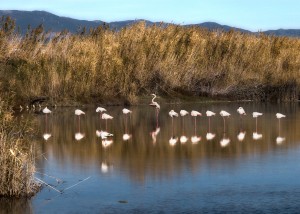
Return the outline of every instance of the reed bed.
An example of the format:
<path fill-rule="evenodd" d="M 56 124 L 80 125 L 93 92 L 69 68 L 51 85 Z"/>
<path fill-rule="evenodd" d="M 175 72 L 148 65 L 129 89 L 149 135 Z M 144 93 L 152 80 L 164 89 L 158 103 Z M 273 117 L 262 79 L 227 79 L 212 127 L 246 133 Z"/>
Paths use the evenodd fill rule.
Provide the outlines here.
<path fill-rule="evenodd" d="M 174 25 L 146 26 L 143 21 L 132 26 L 125 28 L 120 31 L 113 31 L 104 26 L 74 35 L 64 32 L 48 34 L 44 32 L 42 26 L 29 32 L 26 36 L 22 38 L 11 31 L 5 32 L 2 26 L 2 32 L 0 36 L 0 64 L 1 88 L 7 93 L 13 94 L 16 102 L 32 102 L 41 97 L 51 102 L 96 102 L 116 100 L 120 100 L 132 103 L 137 102 L 139 96 L 154 92 L 169 96 L 174 96 L 178 94 L 198 96 L 275 101 L 285 101 L 298 100 L 300 57 L 300 39 L 294 38 L 268 36 L 261 34 L 253 35 L 236 32 L 209 31 L 196 27 L 183 27 Z"/>
<path fill-rule="evenodd" d="M 34 170 L 35 172 L 33 153 L 34 155 L 33 149 L 27 139 L 29 135 L 31 125 L 25 122 L 16 121 L 12 113 L 6 110 L 1 105 L 0 122 L 0 192 L 0 199 L 2 196 L 9 197 L 19 197 L 23 196 L 26 197 L 31 196 L 38 190 L 40 186 L 34 179 Z"/>

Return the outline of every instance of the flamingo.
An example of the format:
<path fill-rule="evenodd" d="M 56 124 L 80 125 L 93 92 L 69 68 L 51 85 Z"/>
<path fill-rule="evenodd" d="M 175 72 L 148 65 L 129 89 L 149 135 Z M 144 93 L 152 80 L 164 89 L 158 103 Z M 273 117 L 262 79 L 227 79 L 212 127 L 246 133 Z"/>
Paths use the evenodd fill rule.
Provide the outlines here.
<path fill-rule="evenodd" d="M 255 117 L 256 119 L 256 133 L 257 131 L 257 119 L 258 117 L 264 115 L 262 113 L 258 112 L 253 112 L 252 114 L 254 119 Z"/>
<path fill-rule="evenodd" d="M 148 105 L 155 107 L 158 111 L 160 109 L 160 105 L 155 101 L 154 101 L 156 98 L 157 97 L 156 94 L 151 94 L 153 97 L 151 103 Z"/>
<path fill-rule="evenodd" d="M 239 107 L 237 110 L 237 112 L 241 115 L 246 115 L 246 113 L 244 109 L 242 108 L 244 107 Z"/>
<path fill-rule="evenodd" d="M 206 135 L 206 139 L 208 140 L 212 140 L 215 136 L 215 134 L 210 132 L 210 117 L 217 115 L 216 114 L 216 113 L 209 110 L 206 111 L 206 115 L 208 118 L 209 126 L 208 133 Z"/>
<path fill-rule="evenodd" d="M 254 133 L 253 131 L 253 138 L 254 140 L 258 140 L 262 138 L 262 134 L 259 134 L 257 131 L 257 119 L 258 117 L 263 115 L 263 113 L 257 112 L 253 112 L 252 114 L 254 119 L 255 117 L 256 121 L 256 129 Z"/>
<path fill-rule="evenodd" d="M 191 137 L 191 140 L 193 144 L 194 144 L 198 143 L 201 139 L 201 137 L 198 137 L 196 134 L 196 120 L 197 116 L 201 116 L 203 115 L 199 112 L 194 110 L 191 111 L 191 116 L 194 117 L 194 136 Z"/>
<path fill-rule="evenodd" d="M 75 139 L 79 141 L 80 140 L 83 138 L 84 138 L 85 135 L 84 134 L 80 132 L 80 117 L 81 115 L 85 115 L 85 112 L 81 111 L 83 110 L 77 109 L 75 111 L 75 115 L 79 116 L 78 117 L 78 124 L 79 130 L 76 134 L 75 132 Z"/>
<path fill-rule="evenodd" d="M 224 124 L 224 134 L 225 132 L 225 117 L 228 117 L 229 119 L 230 113 L 227 112 L 223 110 L 221 110 L 220 113 L 221 117 L 222 116 Z"/>
<path fill-rule="evenodd" d="M 101 131 L 96 130 L 96 134 L 99 138 L 100 136 L 102 140 L 105 139 L 107 139 L 107 137 L 110 137 L 114 135 L 105 131 L 99 130 Z"/>
<path fill-rule="evenodd" d="M 285 140 L 285 138 L 280 136 L 281 127 L 280 124 L 280 120 L 281 118 L 285 118 L 287 116 L 285 115 L 280 113 L 276 113 L 276 118 L 278 119 L 279 129 L 279 136 L 276 138 L 276 142 L 278 145 L 282 144 Z"/>
<path fill-rule="evenodd" d="M 156 94 L 151 94 L 153 97 L 151 102 L 152 103 L 148 104 L 156 109 L 156 122 L 158 125 L 158 114 L 160 109 L 160 105 L 155 101 L 154 101 L 156 98 L 157 97 Z"/>
<path fill-rule="evenodd" d="M 43 138 L 47 141 L 51 136 L 50 132 L 49 134 L 48 131 L 48 126 L 47 119 L 47 115 L 51 113 L 52 111 L 46 107 L 41 111 L 46 115 L 45 117 L 46 129 L 46 133 L 43 134 Z"/>
<path fill-rule="evenodd" d="M 110 120 L 114 118 L 110 115 L 106 113 L 103 113 L 101 118 L 105 120 L 106 120 L 106 131 L 107 129 L 107 120 L 110 119 Z"/>
<path fill-rule="evenodd" d="M 180 142 L 184 144 L 186 143 L 188 139 L 184 134 L 184 128 L 185 130 L 184 125 L 185 125 L 184 122 L 184 117 L 189 114 L 189 112 L 185 110 L 180 110 L 180 114 L 182 118 L 183 133 L 183 134 L 180 138 Z"/>
<path fill-rule="evenodd" d="M 97 107 L 96 110 L 97 113 L 100 113 L 98 112 L 102 113 L 108 110 L 104 109 L 106 108 L 101 107 Z"/>
<path fill-rule="evenodd" d="M 176 117 L 178 117 L 178 113 L 173 110 L 172 109 L 169 113 L 169 115 L 172 119 L 172 136 L 173 134 L 174 128 L 173 123 L 173 119 L 174 115 Z"/>

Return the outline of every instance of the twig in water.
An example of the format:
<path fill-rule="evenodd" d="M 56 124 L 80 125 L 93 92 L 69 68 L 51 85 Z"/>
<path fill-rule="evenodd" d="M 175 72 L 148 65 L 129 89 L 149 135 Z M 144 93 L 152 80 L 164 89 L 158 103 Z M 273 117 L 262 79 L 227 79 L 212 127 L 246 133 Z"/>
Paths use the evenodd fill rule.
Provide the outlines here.
<path fill-rule="evenodd" d="M 47 176 L 48 177 L 55 179 L 58 183 L 62 182 L 63 180 L 55 177 L 53 176 L 47 175 L 47 174 L 36 171 L 35 172 L 35 173 Z"/>
<path fill-rule="evenodd" d="M 36 179 L 40 182 L 51 188 L 56 191 L 62 194 L 62 191 L 59 190 L 48 184 L 40 179 L 35 177 L 35 179 Z"/>
<path fill-rule="evenodd" d="M 71 186 L 66 188 L 63 190 L 61 191 L 63 192 L 68 189 L 70 189 L 85 181 L 89 179 L 91 176 L 88 177 L 81 181 Z"/>

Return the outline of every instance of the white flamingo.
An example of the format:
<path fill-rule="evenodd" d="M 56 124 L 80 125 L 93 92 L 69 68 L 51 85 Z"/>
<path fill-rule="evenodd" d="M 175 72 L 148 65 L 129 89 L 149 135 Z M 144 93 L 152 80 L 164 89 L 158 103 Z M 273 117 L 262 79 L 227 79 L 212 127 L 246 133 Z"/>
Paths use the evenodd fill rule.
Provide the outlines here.
<path fill-rule="evenodd" d="M 169 115 L 172 119 L 172 137 L 173 135 L 174 130 L 173 117 L 178 117 L 178 113 L 173 110 L 172 109 L 169 113 Z"/>
<path fill-rule="evenodd" d="M 154 101 L 156 98 L 157 97 L 156 94 L 151 94 L 153 97 L 151 103 L 149 105 L 155 108 L 156 116 L 156 121 L 158 127 L 158 116 L 160 108 L 160 105 L 155 101 Z"/>
<path fill-rule="evenodd" d="M 280 136 L 281 129 L 280 120 L 281 118 L 285 118 L 287 116 L 285 115 L 280 113 L 276 113 L 276 118 L 278 119 L 279 129 L 279 135 L 276 139 L 276 143 L 279 145 L 283 143 L 285 140 L 285 138 Z"/>
<path fill-rule="evenodd" d="M 106 120 L 106 131 L 107 129 L 107 120 L 111 120 L 114 118 L 112 116 L 106 113 L 103 113 L 101 118 L 105 120 Z"/>
<path fill-rule="evenodd" d="M 258 112 L 253 112 L 252 114 L 254 119 L 255 117 L 256 121 L 256 133 L 257 131 L 257 119 L 258 117 L 264 115 L 262 113 Z"/>
<path fill-rule="evenodd" d="M 225 117 L 228 117 L 229 119 L 230 113 L 227 112 L 223 110 L 221 110 L 220 113 L 221 117 L 222 116 L 224 124 L 223 123 L 224 127 L 224 134 L 225 132 Z"/>
<path fill-rule="evenodd" d="M 47 115 L 51 113 L 52 111 L 46 107 L 41 111 L 45 114 L 45 120 L 46 126 L 45 130 L 46 128 L 45 134 L 44 132 L 43 137 L 46 141 L 52 136 L 51 133 L 48 133 L 48 128 Z"/>
<path fill-rule="evenodd" d="M 239 107 L 237 110 L 237 112 L 241 115 L 246 115 L 246 113 L 244 109 L 242 108 L 244 107 Z"/>
<path fill-rule="evenodd" d="M 198 137 L 196 134 L 196 120 L 197 116 L 201 116 L 203 115 L 199 112 L 194 110 L 191 111 L 191 116 L 194 117 L 194 136 L 191 137 L 191 142 L 194 144 L 198 143 L 201 139 L 201 137 Z"/>
<path fill-rule="evenodd" d="M 99 130 L 101 131 L 96 130 L 96 134 L 99 138 L 100 136 L 102 140 L 105 139 L 107 139 L 107 137 L 110 137 L 114 135 L 105 131 Z"/>

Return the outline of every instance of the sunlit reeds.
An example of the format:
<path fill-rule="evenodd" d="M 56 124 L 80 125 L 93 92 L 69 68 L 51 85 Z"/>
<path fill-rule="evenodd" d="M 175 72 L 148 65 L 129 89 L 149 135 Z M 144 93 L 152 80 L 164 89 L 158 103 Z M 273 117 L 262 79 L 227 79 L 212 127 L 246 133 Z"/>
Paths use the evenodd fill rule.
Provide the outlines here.
<path fill-rule="evenodd" d="M 138 96 L 155 92 L 171 96 L 177 94 L 240 99 L 268 100 L 275 101 L 298 100 L 298 94 L 300 59 L 300 40 L 296 38 L 278 37 L 259 34 L 254 35 L 237 32 L 208 31 L 197 27 L 183 27 L 174 25 L 162 26 L 147 26 L 142 22 L 118 31 L 113 31 L 103 26 L 96 29 L 91 29 L 89 33 L 74 35 L 64 32 L 55 35 L 44 33 L 41 26 L 30 33 L 22 39 L 16 35 L 2 33 L 0 37 L 0 74 L 3 78 L 2 83 L 4 91 L 9 90 L 19 102 L 29 102 L 40 96 L 47 97 L 49 101 L 53 101 L 66 103 L 75 101 L 84 102 L 111 100 L 121 100 L 133 103 L 137 101 Z"/>

